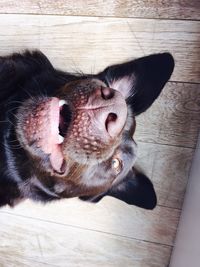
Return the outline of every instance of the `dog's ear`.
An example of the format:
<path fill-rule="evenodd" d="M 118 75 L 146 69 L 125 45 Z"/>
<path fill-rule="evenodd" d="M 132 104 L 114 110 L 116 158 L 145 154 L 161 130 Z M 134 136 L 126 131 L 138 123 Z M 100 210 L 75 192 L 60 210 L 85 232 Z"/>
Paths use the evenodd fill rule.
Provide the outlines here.
<path fill-rule="evenodd" d="M 167 53 L 163 53 L 161 54 L 156 54 L 140 58 L 132 61 L 117 65 L 114 65 L 107 68 L 99 74 L 100 79 L 104 80 L 108 86 L 121 92 L 127 100 L 127 102 L 132 109 L 135 116 L 145 111 L 154 101 L 157 98 L 165 84 L 169 79 L 173 71 L 174 67 L 174 60 L 171 54 Z"/>
<path fill-rule="evenodd" d="M 44 54 L 37 50 L 34 51 L 26 51 L 22 54 L 16 53 L 4 57 L 0 57 L 0 101 L 2 100 L 4 101 L 10 96 L 16 93 L 18 89 L 23 87 L 24 83 L 34 75 L 46 70 L 50 71 L 54 68 Z"/>
<path fill-rule="evenodd" d="M 144 174 L 133 171 L 135 170 L 130 170 L 128 174 L 125 179 L 124 179 L 118 184 L 114 186 L 108 191 L 100 195 L 96 196 L 90 196 L 80 197 L 81 200 L 88 201 L 95 203 L 99 201 L 105 196 L 111 196 L 115 198 L 119 199 L 131 205 L 133 205 L 146 209 L 154 209 L 157 203 L 157 199 L 155 191 L 153 185 L 149 179 Z"/>

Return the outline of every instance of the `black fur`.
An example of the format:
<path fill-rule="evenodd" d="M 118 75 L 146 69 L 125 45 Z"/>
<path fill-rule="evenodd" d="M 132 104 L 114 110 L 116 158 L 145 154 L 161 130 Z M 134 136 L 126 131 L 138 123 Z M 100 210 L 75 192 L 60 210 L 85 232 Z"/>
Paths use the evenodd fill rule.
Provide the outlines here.
<path fill-rule="evenodd" d="M 121 64 L 108 67 L 102 72 L 96 75 L 78 74 L 73 74 L 54 69 L 54 68 L 47 58 L 40 51 L 27 51 L 21 54 L 15 54 L 4 57 L 0 57 L 0 167 L 0 207 L 7 204 L 11 206 L 15 205 L 18 201 L 28 198 L 41 201 L 47 201 L 70 197 L 79 197 L 83 200 L 88 200 L 93 202 L 97 202 L 103 197 L 107 195 L 117 198 L 130 204 L 149 209 L 155 208 L 156 202 L 156 195 L 152 184 L 146 176 L 138 172 L 133 169 L 133 159 L 135 151 L 135 147 L 131 137 L 134 132 L 134 116 L 144 112 L 154 101 L 158 96 L 171 75 L 174 67 L 173 57 L 168 53 L 153 55 Z M 110 170 L 112 156 L 94 166 L 84 166 L 84 173 L 81 173 L 81 177 L 78 182 L 73 181 L 73 177 L 68 180 L 62 180 L 59 176 L 50 174 L 48 170 L 49 166 L 48 155 L 42 155 L 42 160 L 38 161 L 34 158 L 30 156 L 28 151 L 21 143 L 16 133 L 16 126 L 18 122 L 18 112 L 21 105 L 31 98 L 36 99 L 42 97 L 51 97 L 55 96 L 60 88 L 71 82 L 82 80 L 99 79 L 109 86 L 123 77 L 128 77 L 131 84 L 130 94 L 127 96 L 126 101 L 129 109 L 130 125 L 127 125 L 123 132 L 121 142 L 115 149 L 115 153 L 119 152 L 124 162 L 124 168 L 121 174 L 114 175 Z M 59 192 L 55 189 L 58 184 L 64 189 Z M 101 179 L 102 185 L 94 187 L 93 184 L 98 183 Z"/>

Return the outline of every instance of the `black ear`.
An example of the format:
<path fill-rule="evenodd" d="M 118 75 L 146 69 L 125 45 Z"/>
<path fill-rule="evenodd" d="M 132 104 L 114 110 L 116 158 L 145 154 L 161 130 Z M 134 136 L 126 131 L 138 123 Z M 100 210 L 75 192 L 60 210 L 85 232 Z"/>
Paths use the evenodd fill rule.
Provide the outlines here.
<path fill-rule="evenodd" d="M 131 205 L 135 205 L 139 207 L 147 209 L 154 209 L 157 203 L 157 199 L 155 191 L 153 185 L 149 179 L 144 174 L 140 173 L 134 174 L 133 171 L 130 171 L 125 179 L 121 183 L 114 187 L 109 191 L 108 195 L 119 199 Z"/>
<path fill-rule="evenodd" d="M 6 99 L 17 92 L 18 88 L 21 89 L 27 80 L 31 79 L 35 75 L 44 71 L 49 71 L 53 70 L 53 67 L 49 61 L 43 53 L 35 49 L 35 51 L 26 51 L 22 54 L 16 53 L 4 57 L 0 57 L 0 101 Z"/>
<path fill-rule="evenodd" d="M 132 61 L 117 65 L 114 65 L 107 68 L 101 73 L 99 74 L 100 79 L 104 80 L 108 85 L 108 86 L 121 92 L 127 100 L 131 107 L 135 116 L 146 110 L 154 101 L 157 98 L 165 84 L 169 79 L 173 71 L 174 67 L 174 60 L 171 54 L 167 53 L 163 53 L 161 54 L 156 54 L 140 58 Z"/>
<path fill-rule="evenodd" d="M 82 200 L 93 202 L 95 203 L 99 201 L 105 196 L 111 196 L 121 200 L 131 205 L 135 205 L 142 208 L 147 209 L 154 209 L 157 203 L 157 199 L 155 191 L 153 185 L 149 179 L 144 174 L 140 173 L 136 173 L 132 170 L 131 170 L 123 181 L 115 186 L 110 190 L 107 192 L 97 196 L 87 196 L 79 198 Z"/>

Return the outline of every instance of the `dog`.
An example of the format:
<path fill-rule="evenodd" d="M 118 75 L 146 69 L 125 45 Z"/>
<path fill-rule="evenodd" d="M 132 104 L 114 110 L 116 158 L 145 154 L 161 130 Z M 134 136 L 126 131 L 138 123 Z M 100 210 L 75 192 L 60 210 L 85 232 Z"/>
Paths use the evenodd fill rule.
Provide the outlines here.
<path fill-rule="evenodd" d="M 0 57 L 0 186 L 0 206 L 8 205 L 12 207 L 27 198 L 37 201 L 45 202 L 67 198 L 78 197 L 84 201 L 97 202 L 106 196 L 114 197 L 131 205 L 146 209 L 152 209 L 156 206 L 157 200 L 153 185 L 147 176 L 134 168 L 136 157 L 137 147 L 133 137 L 136 125 L 135 117 L 148 109 L 159 95 L 164 86 L 169 79 L 174 69 L 174 61 L 172 55 L 168 53 L 155 54 L 108 67 L 97 74 L 70 73 L 55 69 L 45 55 L 37 49 Z"/>

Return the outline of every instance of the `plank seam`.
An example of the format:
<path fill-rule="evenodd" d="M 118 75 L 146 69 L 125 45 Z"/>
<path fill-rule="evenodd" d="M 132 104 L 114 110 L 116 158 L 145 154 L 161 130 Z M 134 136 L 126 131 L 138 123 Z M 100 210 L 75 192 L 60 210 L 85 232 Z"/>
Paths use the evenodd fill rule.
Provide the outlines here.
<path fill-rule="evenodd" d="M 5 211 L 0 211 L 0 213 L 6 214 L 15 217 L 19 217 L 32 220 L 44 222 L 57 225 L 61 225 L 65 227 L 69 227 L 77 229 L 81 229 L 82 230 L 95 232 L 107 235 L 115 236 L 120 237 L 131 240 L 140 241 L 147 243 L 151 243 L 157 245 L 161 245 L 167 247 L 172 247 L 174 246 L 169 244 L 153 241 L 145 240 L 136 238 L 123 235 L 117 234 L 112 233 L 104 231 L 92 229 L 85 227 L 78 226 L 69 224 L 67 224 L 59 222 L 52 221 L 44 219 L 32 217 L 31 216 L 27 216 L 19 214 L 15 214 Z"/>
<path fill-rule="evenodd" d="M 145 20 L 143 19 L 150 20 L 161 20 L 178 21 L 186 21 L 199 22 L 200 20 L 200 19 L 185 19 L 181 18 L 177 19 L 173 18 L 167 18 L 159 17 L 161 18 L 155 17 L 139 17 L 135 16 L 131 17 L 115 16 L 111 16 L 93 15 L 92 16 L 86 15 L 77 15 L 69 14 L 71 15 L 66 14 L 50 13 L 14 13 L 10 12 L 6 13 L 0 11 L 0 14 L 7 15 L 27 15 L 44 16 L 59 16 L 64 17 L 62 16 L 69 17 L 79 17 L 96 18 L 108 18 L 125 19 L 140 19 Z"/>

